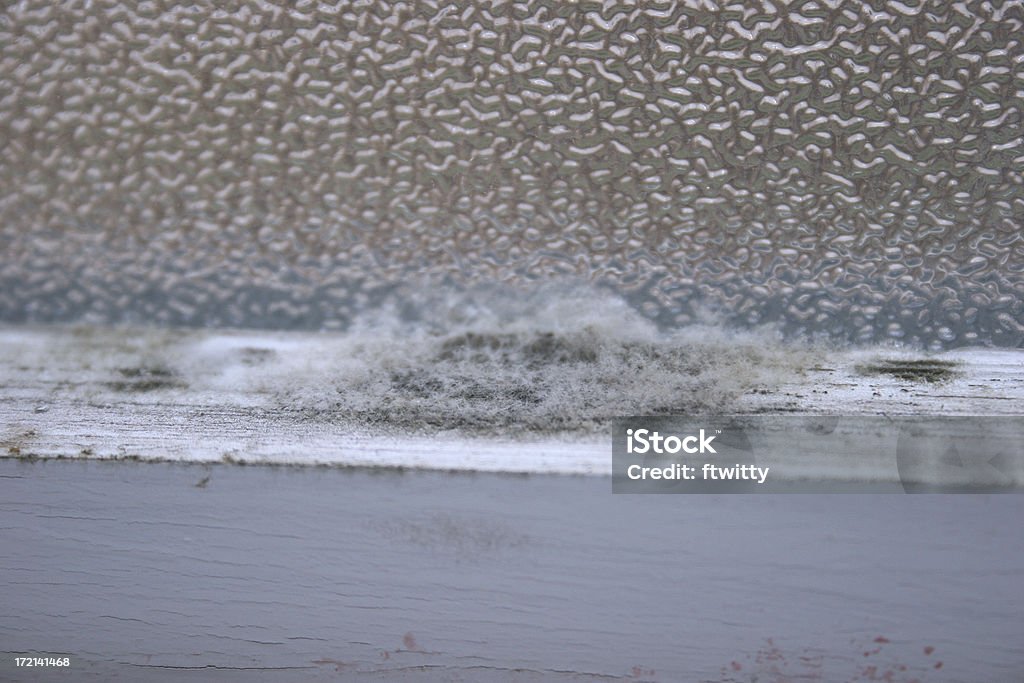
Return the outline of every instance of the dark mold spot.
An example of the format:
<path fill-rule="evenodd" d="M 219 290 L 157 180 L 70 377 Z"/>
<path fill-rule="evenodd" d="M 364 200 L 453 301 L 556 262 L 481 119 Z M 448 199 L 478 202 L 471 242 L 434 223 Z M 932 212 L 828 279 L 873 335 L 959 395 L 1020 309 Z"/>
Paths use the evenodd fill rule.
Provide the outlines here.
<path fill-rule="evenodd" d="M 106 383 L 107 387 L 116 391 L 123 392 L 146 392 L 164 389 L 179 388 L 183 388 L 187 385 L 177 381 L 153 380 L 143 380 L 135 382 L 127 382 L 119 381 Z"/>
<path fill-rule="evenodd" d="M 563 338 L 557 337 L 552 333 L 544 333 L 539 335 L 525 346 L 524 353 L 528 361 L 544 364 L 549 363 L 592 363 L 597 361 L 597 355 L 593 348 L 589 348 L 580 344 L 574 344 Z"/>
<path fill-rule="evenodd" d="M 437 356 L 437 360 L 446 360 L 465 359 L 469 357 L 476 359 L 477 355 L 471 352 L 476 351 L 496 351 L 513 346 L 515 342 L 515 336 L 510 334 L 482 334 L 471 332 L 459 335 L 447 340 L 443 343 Z M 481 360 L 487 357 L 482 354 L 478 354 Z"/>
<path fill-rule="evenodd" d="M 479 363 L 496 362 L 524 361 L 532 367 L 550 364 L 581 363 L 592 363 L 597 361 L 597 354 L 595 350 L 581 343 L 576 343 L 550 332 L 539 333 L 528 339 L 512 334 L 486 334 L 469 332 L 450 338 L 443 343 L 436 357 L 438 361 L 470 361 Z"/>
<path fill-rule="evenodd" d="M 170 377 L 174 374 L 169 370 L 162 367 L 132 367 L 128 368 L 119 368 L 118 372 L 122 377 L 129 378 L 158 377 Z"/>
<path fill-rule="evenodd" d="M 509 401 L 517 403 L 539 404 L 541 400 L 536 391 L 527 386 L 519 385 L 501 385 L 489 386 L 478 383 L 471 383 L 462 390 L 454 394 L 457 397 L 470 400 L 489 401 Z"/>
<path fill-rule="evenodd" d="M 392 386 L 395 391 L 417 397 L 427 398 L 438 394 L 444 389 L 444 385 L 438 378 L 430 376 L 422 371 L 409 370 L 409 371 L 391 373 L 390 379 Z"/>
<path fill-rule="evenodd" d="M 888 375 L 903 380 L 916 382 L 937 383 L 949 380 L 956 375 L 957 362 L 934 359 L 901 360 L 897 359 L 882 359 L 869 364 L 857 366 L 856 370 L 859 374 L 867 376 Z"/>
<path fill-rule="evenodd" d="M 139 367 L 119 368 L 118 373 L 126 379 L 104 383 L 108 388 L 121 392 L 148 392 L 163 389 L 186 388 L 187 384 L 176 377 L 173 372 L 164 367 L 156 366 L 154 367 Z"/>
<path fill-rule="evenodd" d="M 271 349 L 252 347 L 243 347 L 238 352 L 241 358 L 241 362 L 246 365 L 252 366 L 262 364 L 276 357 L 277 353 L 275 350 Z"/>

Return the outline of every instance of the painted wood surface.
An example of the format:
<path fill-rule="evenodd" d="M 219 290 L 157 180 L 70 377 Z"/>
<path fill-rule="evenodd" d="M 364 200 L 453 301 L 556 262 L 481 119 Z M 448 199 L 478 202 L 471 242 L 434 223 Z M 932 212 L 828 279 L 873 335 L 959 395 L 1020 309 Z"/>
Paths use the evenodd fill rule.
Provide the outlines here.
<path fill-rule="evenodd" d="M 542 475 L 525 476 L 153 463 L 0 460 L 0 581 L 4 587 L 0 621 L 0 681 L 293 681 L 318 680 L 743 682 L 848 681 L 1011 683 L 1024 674 L 1024 592 L 1024 546 L 1019 542 L 1024 496 L 613 496 L 607 478 Z M 14 653 L 68 654 L 71 671 L 13 669 Z"/>

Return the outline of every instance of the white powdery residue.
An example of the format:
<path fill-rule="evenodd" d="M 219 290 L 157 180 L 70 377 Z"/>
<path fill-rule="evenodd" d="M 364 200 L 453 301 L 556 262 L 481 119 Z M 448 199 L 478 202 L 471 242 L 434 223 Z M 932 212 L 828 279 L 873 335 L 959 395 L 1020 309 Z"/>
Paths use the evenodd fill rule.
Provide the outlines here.
<path fill-rule="evenodd" d="M 403 432 L 454 430 L 507 436 L 523 433 L 602 430 L 613 416 L 723 412 L 744 391 L 788 377 L 806 365 L 809 352 L 785 347 L 765 334 L 731 332 L 717 327 L 696 327 L 670 334 L 662 333 L 623 302 L 604 294 L 576 291 L 554 294 L 550 291 L 515 296 L 459 297 L 417 302 L 415 317 L 380 314 L 345 334 L 319 337 L 275 353 L 242 371 L 222 370 L 222 376 L 263 394 L 283 410 L 296 411 L 309 417 Z"/>
<path fill-rule="evenodd" d="M 813 362 L 812 352 L 783 344 L 770 334 L 738 333 L 713 325 L 663 333 L 619 298 L 593 290 L 544 288 L 524 293 L 431 294 L 373 313 L 345 333 L 278 332 L 80 327 L 13 331 L 0 335 L 0 350 L 11 359 L 12 382 L 42 391 L 59 384 L 56 399 L 93 405 L 188 405 L 198 409 L 251 408 L 308 425 L 333 425 L 405 436 L 443 432 L 499 438 L 604 433 L 610 419 L 618 416 L 722 413 L 747 391 L 789 382 Z"/>

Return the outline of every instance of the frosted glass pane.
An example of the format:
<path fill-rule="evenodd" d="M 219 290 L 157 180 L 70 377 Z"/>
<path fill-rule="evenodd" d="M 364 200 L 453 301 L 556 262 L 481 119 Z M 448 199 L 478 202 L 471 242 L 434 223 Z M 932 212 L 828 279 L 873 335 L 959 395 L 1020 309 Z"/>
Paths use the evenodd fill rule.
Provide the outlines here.
<path fill-rule="evenodd" d="M 932 346 L 1024 343 L 1024 123 L 1024 11 L 1020 2 L 588 2 L 197 2 L 6 2 L 0 28 L 0 321 L 67 320 L 309 329 L 345 327 L 361 311 L 400 293 L 413 274 L 458 288 L 576 278 L 613 289 L 662 326 L 686 325 L 703 306 L 746 324 L 779 321 L 789 331 L 865 341 L 896 339 Z"/>

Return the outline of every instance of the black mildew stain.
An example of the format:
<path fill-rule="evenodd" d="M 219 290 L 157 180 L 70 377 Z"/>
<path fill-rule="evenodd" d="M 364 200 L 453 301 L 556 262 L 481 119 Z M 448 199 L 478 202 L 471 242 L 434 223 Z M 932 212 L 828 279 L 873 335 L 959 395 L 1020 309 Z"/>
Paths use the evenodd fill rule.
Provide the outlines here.
<path fill-rule="evenodd" d="M 956 376 L 958 364 L 953 361 L 933 359 L 916 359 L 912 360 L 892 359 L 881 359 L 867 364 L 856 366 L 856 370 L 859 374 L 867 376 L 888 375 L 906 381 L 929 383 L 937 383 L 946 381 Z"/>
<path fill-rule="evenodd" d="M 174 389 L 187 388 L 188 385 L 170 370 L 161 366 L 139 366 L 135 367 L 118 368 L 117 372 L 124 379 L 103 383 L 106 387 L 121 392 L 146 392 L 164 389 Z"/>
<path fill-rule="evenodd" d="M 533 367 L 548 364 L 581 363 L 594 363 L 597 359 L 597 352 L 585 343 L 564 338 L 549 332 L 538 333 L 526 340 L 516 334 L 491 334 L 470 332 L 458 335 L 445 341 L 436 356 L 437 361 L 508 362 L 514 359 Z"/>

